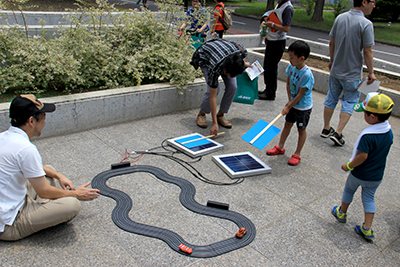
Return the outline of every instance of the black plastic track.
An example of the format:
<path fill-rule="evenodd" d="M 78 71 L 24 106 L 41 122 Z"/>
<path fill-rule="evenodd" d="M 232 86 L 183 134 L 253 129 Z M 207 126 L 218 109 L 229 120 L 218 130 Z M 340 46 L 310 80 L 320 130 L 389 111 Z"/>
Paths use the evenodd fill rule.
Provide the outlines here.
<path fill-rule="evenodd" d="M 195 201 L 194 197 L 196 192 L 195 187 L 188 181 L 184 179 L 170 175 L 161 169 L 156 167 L 143 165 L 138 165 L 129 167 L 105 171 L 94 177 L 91 183 L 92 188 L 100 189 L 100 194 L 112 198 L 116 201 L 116 206 L 112 212 L 112 219 L 117 226 L 122 229 L 129 232 L 146 236 L 160 239 L 166 242 L 171 248 L 177 252 L 187 256 L 199 258 L 204 258 L 217 256 L 245 246 L 251 243 L 254 239 L 256 235 L 256 230 L 254 225 L 249 219 L 242 215 L 233 211 L 204 206 Z M 151 173 L 160 180 L 177 185 L 182 189 L 179 197 L 180 201 L 184 207 L 193 212 L 205 215 L 229 220 L 235 223 L 239 228 L 244 227 L 248 231 L 241 240 L 234 236 L 228 239 L 208 245 L 202 246 L 198 246 L 188 243 L 178 234 L 169 230 L 135 222 L 129 218 L 129 212 L 132 207 L 132 200 L 128 195 L 121 191 L 107 187 L 106 182 L 109 178 L 121 175 L 127 174 L 135 172 L 144 172 Z M 179 244 L 183 244 L 193 249 L 191 254 L 187 254 L 179 250 Z"/>

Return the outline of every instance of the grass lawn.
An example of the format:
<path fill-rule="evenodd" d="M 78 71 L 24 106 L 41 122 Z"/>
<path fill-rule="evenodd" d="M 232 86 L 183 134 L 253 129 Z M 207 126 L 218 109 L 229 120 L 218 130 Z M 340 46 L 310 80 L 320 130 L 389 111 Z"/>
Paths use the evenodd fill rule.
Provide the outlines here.
<path fill-rule="evenodd" d="M 334 23 L 335 18 L 333 12 L 328 11 L 324 11 L 323 17 L 324 21 L 320 22 L 312 21 L 311 20 L 312 15 L 307 15 L 304 9 L 296 7 L 295 8 L 292 20 L 292 24 L 302 26 L 329 31 Z M 375 40 L 379 41 L 399 45 L 400 45 L 400 22 L 392 23 L 390 27 L 388 26 L 386 22 L 374 22 L 375 34 Z M 257 17 L 261 17 L 265 12 L 266 3 L 252 2 L 250 6 L 243 7 L 239 7 L 235 9 L 235 13 L 242 15 L 251 15 Z M 228 2 L 227 1 L 227 5 L 234 1 L 236 2 L 235 5 L 240 2 L 244 4 L 244 1 L 232 0 Z"/>
<path fill-rule="evenodd" d="M 323 14 L 324 21 L 320 22 L 311 21 L 311 17 L 306 14 L 305 10 L 300 7 L 295 5 L 295 9 L 292 21 L 292 24 L 302 26 L 330 31 L 335 18 L 332 12 L 328 11 L 324 11 L 324 16 Z M 77 9 L 76 0 L 29 0 L 28 3 L 23 5 L 23 10 L 42 11 L 65 11 L 66 8 L 71 9 Z M 242 15 L 249 15 L 261 18 L 261 17 L 265 12 L 267 3 L 263 2 L 258 2 L 254 0 L 226 0 L 224 2 L 227 7 L 235 7 L 235 13 Z M 392 23 L 390 27 L 388 27 L 387 23 L 379 22 L 374 22 L 375 30 L 375 40 L 378 41 L 400 45 L 400 22 Z M 210 0 L 206 0 L 207 7 L 214 5 L 214 1 Z M 95 5 L 95 0 L 86 0 L 92 4 L 90 5 Z M 116 7 L 123 10 L 123 7 Z M 7 5 L 2 7 L 6 9 Z"/>
<path fill-rule="evenodd" d="M 380 41 L 386 42 L 388 43 L 400 45 L 400 24 L 399 22 L 395 23 L 391 23 L 391 26 L 389 27 L 387 22 L 374 22 L 375 32 L 375 40 Z"/>

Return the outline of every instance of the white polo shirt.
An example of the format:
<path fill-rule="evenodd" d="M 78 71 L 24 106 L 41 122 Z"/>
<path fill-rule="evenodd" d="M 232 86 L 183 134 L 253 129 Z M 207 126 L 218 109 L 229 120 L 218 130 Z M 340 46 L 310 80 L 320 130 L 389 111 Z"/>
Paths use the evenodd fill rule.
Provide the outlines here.
<path fill-rule="evenodd" d="M 0 232 L 4 231 L 5 225 L 12 225 L 19 210 L 24 203 L 25 197 L 27 191 L 25 184 L 28 178 L 33 178 L 40 177 L 45 175 L 43 168 L 41 157 L 35 145 L 30 142 L 28 135 L 24 131 L 17 127 L 10 126 L 10 127 L 7 131 L 0 133 Z"/>

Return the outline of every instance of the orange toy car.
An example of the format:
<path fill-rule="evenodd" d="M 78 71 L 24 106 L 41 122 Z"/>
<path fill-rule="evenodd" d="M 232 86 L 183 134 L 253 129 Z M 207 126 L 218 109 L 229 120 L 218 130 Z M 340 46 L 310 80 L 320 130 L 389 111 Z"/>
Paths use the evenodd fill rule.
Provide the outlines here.
<path fill-rule="evenodd" d="M 179 244 L 179 249 L 184 252 L 188 254 L 191 254 L 192 252 L 192 248 L 186 246 L 182 244 L 180 246 Z"/>
<path fill-rule="evenodd" d="M 236 234 L 236 237 L 241 238 L 239 239 L 243 238 L 243 237 L 247 232 L 247 230 L 243 227 L 242 226 Z"/>

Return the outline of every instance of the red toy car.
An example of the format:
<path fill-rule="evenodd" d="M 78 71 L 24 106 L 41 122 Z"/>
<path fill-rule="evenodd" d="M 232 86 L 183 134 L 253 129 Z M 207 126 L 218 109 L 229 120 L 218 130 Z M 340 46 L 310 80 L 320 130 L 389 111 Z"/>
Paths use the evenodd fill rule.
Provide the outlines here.
<path fill-rule="evenodd" d="M 247 232 L 247 230 L 243 227 L 242 226 L 236 234 L 236 237 L 241 238 L 239 239 L 243 238 L 243 237 Z"/>
<path fill-rule="evenodd" d="M 179 249 L 184 252 L 188 254 L 191 254 L 192 253 L 192 249 L 191 248 L 186 246 L 182 244 L 180 246 L 179 244 Z"/>

